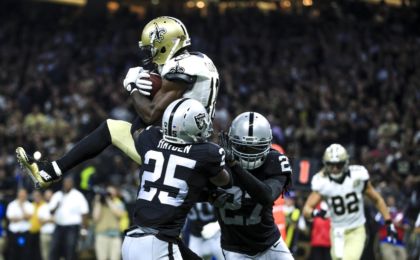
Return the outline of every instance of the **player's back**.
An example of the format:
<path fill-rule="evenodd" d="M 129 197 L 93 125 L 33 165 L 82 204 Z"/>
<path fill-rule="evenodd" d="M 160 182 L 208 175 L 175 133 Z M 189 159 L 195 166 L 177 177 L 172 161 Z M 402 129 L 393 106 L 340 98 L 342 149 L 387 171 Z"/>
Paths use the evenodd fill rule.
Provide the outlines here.
<path fill-rule="evenodd" d="M 142 158 L 143 163 L 140 168 L 140 186 L 134 216 L 134 224 L 144 227 L 149 227 L 158 229 L 160 233 L 168 237 L 177 237 L 184 223 L 186 217 L 192 206 L 198 199 L 203 187 L 207 186 L 209 182 L 209 178 L 216 176 L 223 168 L 224 162 L 223 154 L 223 149 L 213 143 L 201 143 L 185 145 L 176 145 L 163 140 L 160 128 L 156 127 L 149 127 L 141 133 L 136 141 L 136 148 Z"/>
<path fill-rule="evenodd" d="M 174 77 L 190 83 L 191 87 L 183 94 L 183 98 L 192 98 L 202 103 L 211 117 L 214 118 L 216 98 L 218 93 L 219 83 L 219 75 L 215 66 L 209 57 L 204 54 L 197 52 L 190 52 L 192 53 L 185 52 L 185 53 L 175 57 L 170 60 L 163 66 L 161 75 L 166 78 L 170 79 Z"/>

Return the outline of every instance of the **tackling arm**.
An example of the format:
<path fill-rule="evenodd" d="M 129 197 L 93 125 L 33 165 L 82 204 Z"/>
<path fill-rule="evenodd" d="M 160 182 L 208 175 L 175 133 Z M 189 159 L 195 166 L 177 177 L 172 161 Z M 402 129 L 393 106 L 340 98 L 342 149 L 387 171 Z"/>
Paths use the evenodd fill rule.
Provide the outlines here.
<path fill-rule="evenodd" d="M 271 178 L 264 181 L 261 181 L 237 164 L 231 167 L 232 171 L 235 175 L 235 180 L 237 179 L 243 186 L 250 196 L 256 200 L 263 205 L 268 205 L 274 202 L 280 195 L 283 189 L 287 182 L 288 178 L 286 175 L 281 175 L 275 178 Z"/>
<path fill-rule="evenodd" d="M 147 125 L 150 125 L 159 120 L 160 120 L 163 113 L 167 106 L 173 101 L 181 97 L 188 86 L 180 81 L 170 81 L 163 79 L 161 88 L 156 94 L 152 100 L 136 91 L 131 94 L 134 106 L 138 114 Z"/>
<path fill-rule="evenodd" d="M 318 192 L 314 191 L 313 190 L 307 199 L 303 208 L 303 214 L 305 218 L 310 219 L 313 217 L 313 212 L 317 204 L 321 202 L 322 198 L 321 194 Z"/>

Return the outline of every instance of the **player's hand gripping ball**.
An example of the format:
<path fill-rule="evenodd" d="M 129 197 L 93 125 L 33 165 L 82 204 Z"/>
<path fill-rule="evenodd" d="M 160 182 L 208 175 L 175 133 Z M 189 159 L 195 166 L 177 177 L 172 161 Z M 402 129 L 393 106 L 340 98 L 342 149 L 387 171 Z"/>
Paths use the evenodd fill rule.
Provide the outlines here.
<path fill-rule="evenodd" d="M 140 67 L 133 67 L 135 68 L 130 68 L 123 83 L 125 89 L 131 94 L 135 92 L 139 92 L 139 93 L 152 99 L 155 95 L 160 89 L 162 84 L 162 80 L 160 75 L 156 73 L 147 71 Z"/>
<path fill-rule="evenodd" d="M 141 71 L 138 75 L 135 84 L 136 89 L 133 91 L 139 91 L 139 93 L 152 99 L 159 90 L 161 88 L 162 82 L 161 76 L 159 74 L 152 72 L 145 71 Z"/>
<path fill-rule="evenodd" d="M 152 72 L 151 74 L 150 72 L 150 78 L 149 78 L 152 83 L 152 89 L 150 91 L 150 99 L 154 99 L 153 98 L 160 89 L 162 85 L 162 79 L 160 75 Z"/>

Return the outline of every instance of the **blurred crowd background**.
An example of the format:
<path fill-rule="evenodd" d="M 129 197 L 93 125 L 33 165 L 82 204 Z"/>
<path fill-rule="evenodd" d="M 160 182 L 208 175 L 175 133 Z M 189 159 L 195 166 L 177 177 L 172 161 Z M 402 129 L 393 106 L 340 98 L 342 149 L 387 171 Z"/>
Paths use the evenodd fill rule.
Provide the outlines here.
<path fill-rule="evenodd" d="M 56 159 L 107 118 L 132 120 L 135 112 L 122 86 L 122 81 L 128 69 L 138 64 L 138 41 L 143 26 L 155 16 L 166 15 L 175 16 L 184 22 L 192 38 L 192 49 L 206 54 L 213 60 L 219 71 L 221 79 L 215 125 L 218 131 L 226 129 L 234 115 L 251 110 L 267 115 L 272 125 L 275 143 L 282 147 L 295 165 L 295 186 L 290 197 L 293 209 L 300 209 L 309 191 L 310 176 L 321 167 L 320 159 L 324 150 L 330 143 L 337 142 L 343 144 L 351 154 L 351 163 L 364 165 L 368 168 L 373 184 L 387 200 L 394 208 L 403 232 L 402 247 L 407 249 L 409 259 L 419 259 L 420 241 L 414 225 L 420 210 L 420 8 L 417 4 L 395 6 L 367 3 L 363 1 L 329 1 L 310 7 L 284 10 L 280 4 L 272 10 L 263 10 L 252 4 L 239 8 L 219 9 L 216 1 L 211 1 L 206 10 L 152 6 L 141 12 L 132 12 L 128 5 L 119 2 L 117 8 L 92 11 L 87 8 L 26 1 L 2 1 L 0 11 L 0 192 L 1 242 L 6 237 L 8 220 L 5 214 L 7 205 L 16 198 L 18 189 L 25 188 L 30 195 L 25 199 L 35 203 L 32 184 L 17 165 L 14 152 L 16 146 L 23 146 L 32 152 L 39 150 L 44 158 Z M 76 188 L 83 193 L 92 209 L 98 191 L 112 182 L 128 212 L 135 199 L 138 183 L 137 166 L 115 148 L 108 148 L 104 153 L 72 170 Z M 293 251 L 298 258 L 305 259 L 310 238 L 311 223 L 296 220 L 297 225 Z M 375 221 L 376 212 L 367 204 L 369 243 L 364 258 L 378 259 L 376 236 L 382 223 Z M 80 252 L 93 248 L 88 235 L 77 245 Z M 310 162 L 309 178 L 301 177 L 301 161 Z M 92 213 L 88 213 L 88 223 L 95 223 Z M 52 191 L 60 190 L 60 184 L 55 184 Z M 92 227 L 88 234 L 96 232 Z"/>

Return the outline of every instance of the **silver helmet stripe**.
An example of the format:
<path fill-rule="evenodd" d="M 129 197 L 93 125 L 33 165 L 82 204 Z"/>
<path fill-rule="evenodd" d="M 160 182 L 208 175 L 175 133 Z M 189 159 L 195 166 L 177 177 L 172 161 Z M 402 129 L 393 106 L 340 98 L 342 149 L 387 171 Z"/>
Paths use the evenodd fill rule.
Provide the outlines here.
<path fill-rule="evenodd" d="M 254 112 L 250 112 L 249 117 L 249 123 L 248 136 L 253 136 L 253 130 L 254 126 L 253 128 L 254 120 Z"/>
<path fill-rule="evenodd" d="M 168 122 L 168 135 L 171 136 L 172 136 L 172 128 L 173 128 L 172 126 L 174 115 L 176 111 L 179 107 L 184 101 L 188 100 L 188 98 L 183 98 L 185 99 L 181 99 L 173 108 L 170 115 Z"/>

